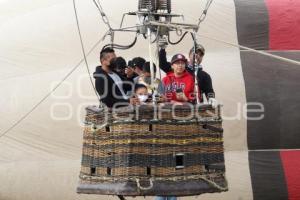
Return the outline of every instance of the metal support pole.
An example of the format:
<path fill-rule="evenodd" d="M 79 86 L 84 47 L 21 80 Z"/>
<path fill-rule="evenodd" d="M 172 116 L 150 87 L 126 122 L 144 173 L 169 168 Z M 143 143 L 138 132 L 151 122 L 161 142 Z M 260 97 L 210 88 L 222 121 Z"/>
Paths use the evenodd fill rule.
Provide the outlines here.
<path fill-rule="evenodd" d="M 151 39 L 151 32 L 150 27 L 148 27 L 147 32 L 149 44 L 149 60 L 150 64 L 151 80 L 151 86 L 155 85 L 154 84 L 155 76 L 154 69 L 153 60 Z M 152 98 L 153 104 L 157 103 L 156 102 L 155 95 L 155 91 L 153 91 Z"/>
<path fill-rule="evenodd" d="M 200 67 L 196 66 L 196 49 L 197 47 L 196 36 L 195 32 L 192 33 L 194 45 L 193 51 L 194 49 L 193 56 L 193 62 L 192 62 L 194 73 L 194 79 L 195 83 L 194 90 L 196 98 L 196 103 L 199 104 L 200 104 L 200 100 L 201 96 L 198 85 L 198 80 L 197 76 L 199 68 Z"/>

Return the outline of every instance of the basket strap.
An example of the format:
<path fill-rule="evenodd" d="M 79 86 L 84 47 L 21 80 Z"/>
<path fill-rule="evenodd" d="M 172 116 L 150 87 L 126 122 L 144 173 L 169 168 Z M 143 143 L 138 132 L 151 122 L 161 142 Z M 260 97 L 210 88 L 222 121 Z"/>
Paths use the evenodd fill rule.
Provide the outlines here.
<path fill-rule="evenodd" d="M 140 181 L 140 180 L 138 177 L 136 180 L 137 186 L 139 189 L 144 190 L 149 190 L 153 188 L 153 181 L 150 177 L 149 181 L 149 185 L 150 186 L 146 187 L 141 186 Z"/>

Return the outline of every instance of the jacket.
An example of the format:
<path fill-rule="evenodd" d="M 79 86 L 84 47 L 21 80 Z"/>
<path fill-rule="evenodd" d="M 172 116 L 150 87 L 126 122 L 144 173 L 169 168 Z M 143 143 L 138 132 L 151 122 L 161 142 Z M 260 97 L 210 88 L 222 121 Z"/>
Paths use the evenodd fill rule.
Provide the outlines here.
<path fill-rule="evenodd" d="M 114 81 L 108 74 L 108 73 L 103 70 L 101 66 L 97 66 L 95 71 L 93 75 L 94 75 L 95 81 L 95 86 L 97 91 L 100 96 L 101 101 L 108 107 L 111 108 L 117 103 L 121 103 L 125 105 L 126 103 L 128 106 L 129 100 L 124 98 L 119 88 Z M 132 84 L 129 84 L 132 80 L 127 79 L 123 77 L 118 74 L 122 81 L 128 81 L 128 84 L 127 84 L 123 83 L 122 86 L 125 93 L 126 94 L 127 92 L 132 90 Z"/>
<path fill-rule="evenodd" d="M 202 68 L 200 68 L 197 74 L 198 88 L 200 88 L 200 94 L 202 98 L 203 94 L 208 98 L 214 98 L 215 96 L 215 95 L 212 84 L 212 80 L 210 76 L 207 72 L 203 71 Z M 159 67 L 166 73 L 168 73 L 172 71 L 171 65 L 167 60 L 166 52 L 165 49 L 161 49 L 159 52 Z M 186 71 L 190 73 L 193 77 L 194 75 L 194 70 L 191 66 L 187 66 L 186 69 Z"/>
<path fill-rule="evenodd" d="M 194 97 L 194 79 L 186 70 L 183 75 L 180 77 L 175 77 L 174 73 L 173 72 L 169 72 L 166 77 L 163 78 L 163 83 L 166 97 L 170 100 L 178 101 L 176 97 L 176 92 L 178 89 L 182 90 L 185 95 L 188 99 L 189 102 L 193 102 L 195 98 Z"/>

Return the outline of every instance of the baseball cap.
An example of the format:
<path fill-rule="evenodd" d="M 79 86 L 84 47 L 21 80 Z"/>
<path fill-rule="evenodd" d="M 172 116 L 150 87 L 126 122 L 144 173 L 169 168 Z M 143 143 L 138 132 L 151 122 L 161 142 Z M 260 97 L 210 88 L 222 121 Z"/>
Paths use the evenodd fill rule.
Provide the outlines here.
<path fill-rule="evenodd" d="M 187 60 L 183 54 L 176 54 L 172 57 L 171 62 L 171 64 L 175 64 L 174 63 L 181 60 L 182 61 L 187 62 Z"/>
<path fill-rule="evenodd" d="M 196 47 L 196 53 L 200 51 L 204 56 L 205 53 L 205 49 L 201 44 L 197 44 Z M 192 47 L 190 51 L 191 54 L 194 50 L 194 47 Z"/>
<path fill-rule="evenodd" d="M 136 57 L 132 59 L 131 63 L 131 67 L 137 67 L 141 70 L 142 70 L 144 63 L 145 65 L 146 60 L 144 58 L 140 57 Z"/>

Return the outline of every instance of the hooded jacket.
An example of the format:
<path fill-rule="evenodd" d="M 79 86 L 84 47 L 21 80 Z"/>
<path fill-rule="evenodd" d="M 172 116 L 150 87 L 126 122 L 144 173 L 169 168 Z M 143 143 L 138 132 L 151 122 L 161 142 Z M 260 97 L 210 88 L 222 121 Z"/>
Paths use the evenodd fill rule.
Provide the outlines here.
<path fill-rule="evenodd" d="M 163 78 L 163 83 L 166 97 L 170 100 L 178 101 L 176 97 L 176 91 L 180 88 L 188 99 L 188 101 L 193 102 L 195 98 L 194 97 L 194 80 L 193 76 L 188 73 L 186 70 L 181 77 L 176 77 L 174 73 L 173 72 L 169 72 L 166 77 Z"/>

